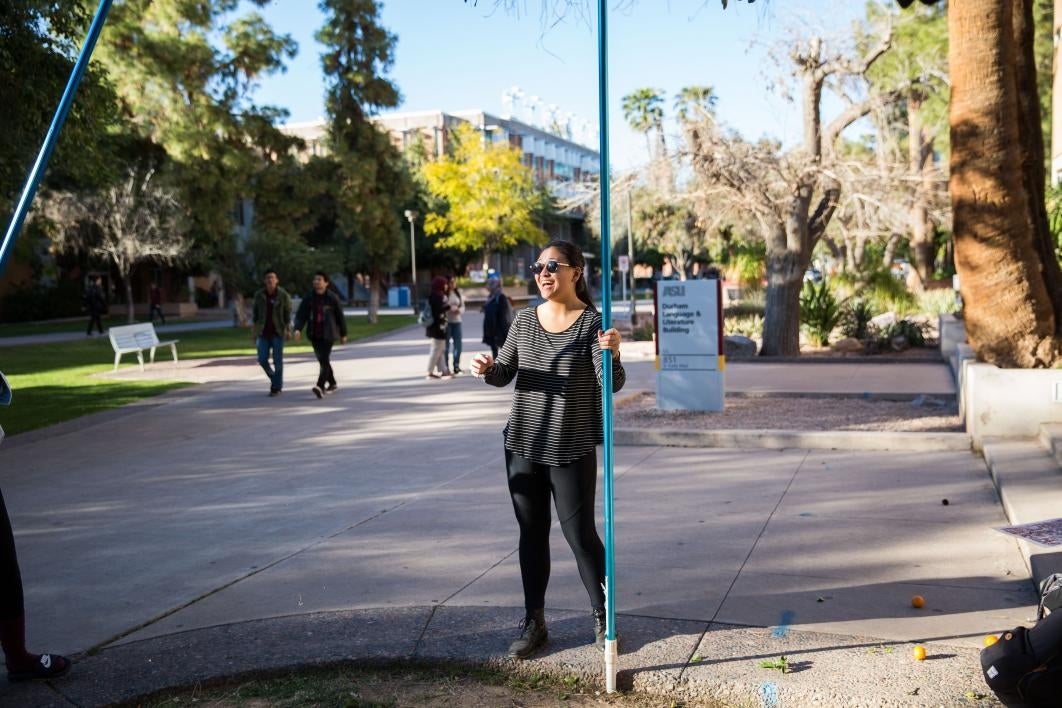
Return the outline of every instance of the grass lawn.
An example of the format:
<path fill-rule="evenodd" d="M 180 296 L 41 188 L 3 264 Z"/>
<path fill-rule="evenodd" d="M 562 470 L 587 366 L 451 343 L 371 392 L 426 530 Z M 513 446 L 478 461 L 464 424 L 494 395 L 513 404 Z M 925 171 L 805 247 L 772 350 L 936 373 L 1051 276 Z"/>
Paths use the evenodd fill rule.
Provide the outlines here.
<path fill-rule="evenodd" d="M 156 395 L 191 384 L 171 381 L 116 381 L 91 375 L 113 368 L 113 351 L 107 337 L 50 344 L 0 347 L 0 370 L 5 373 L 14 391 L 12 407 L 0 409 L 0 424 L 9 436 L 93 413 L 122 406 L 137 400 Z M 224 328 L 179 333 L 178 355 L 182 359 L 208 358 L 253 355 L 255 350 L 249 329 Z M 398 329 L 414 322 L 414 316 L 383 316 L 377 325 L 369 325 L 363 317 L 347 318 L 350 341 Z M 285 354 L 311 352 L 312 348 L 305 339 L 299 343 L 290 342 L 285 348 Z M 135 356 L 125 354 L 123 366 L 135 366 Z M 164 362 L 171 356 L 166 348 L 156 354 Z"/>
<path fill-rule="evenodd" d="M 55 320 L 36 322 L 0 323 L 0 338 L 69 332 L 84 332 L 89 324 L 87 315 L 74 320 Z M 105 332 L 110 327 L 126 325 L 128 320 L 124 314 L 120 316 L 109 316 L 101 318 Z M 173 324 L 191 321 L 174 318 L 167 321 Z"/>

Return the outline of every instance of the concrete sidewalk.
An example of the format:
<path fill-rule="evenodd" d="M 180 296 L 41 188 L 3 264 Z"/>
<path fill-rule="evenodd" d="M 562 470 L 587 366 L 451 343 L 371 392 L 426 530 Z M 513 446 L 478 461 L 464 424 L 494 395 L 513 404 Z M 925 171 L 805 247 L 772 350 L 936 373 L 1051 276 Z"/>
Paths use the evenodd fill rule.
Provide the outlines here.
<path fill-rule="evenodd" d="M 0 449 L 0 478 L 17 536 L 25 583 L 31 647 L 78 654 L 74 672 L 53 687 L 0 685 L 0 705 L 102 705 L 164 688 L 255 670 L 380 658 L 500 662 L 522 612 L 516 529 L 504 481 L 500 434 L 512 394 L 469 377 L 425 382 L 427 345 L 417 328 L 337 351 L 340 392 L 319 402 L 307 392 L 317 369 L 313 361 L 291 362 L 284 397 L 267 399 L 262 373 L 176 395 L 131 414 Z M 617 598 L 623 684 L 680 698 L 716 697 L 730 705 L 758 704 L 765 694 L 785 705 L 956 705 L 971 690 L 985 693 L 976 658 L 982 635 L 1026 622 L 1035 599 L 1016 541 L 993 530 L 1007 522 L 982 460 L 969 451 L 884 452 L 623 447 L 616 449 Z M 553 534 L 553 575 L 547 601 L 552 645 L 524 668 L 599 678 L 601 657 L 590 646 L 590 608 L 570 554 L 559 532 Z M 760 660 L 785 654 L 797 671 L 784 675 L 759 668 Z M 919 664 L 909 657 L 912 641 L 926 643 L 931 659 Z M 632 377 L 651 383 L 651 362 L 631 362 Z M 911 386 L 881 375 L 880 387 Z M 915 593 L 926 597 L 925 609 L 910 607 Z M 848 386 L 868 387 L 866 375 Z"/>

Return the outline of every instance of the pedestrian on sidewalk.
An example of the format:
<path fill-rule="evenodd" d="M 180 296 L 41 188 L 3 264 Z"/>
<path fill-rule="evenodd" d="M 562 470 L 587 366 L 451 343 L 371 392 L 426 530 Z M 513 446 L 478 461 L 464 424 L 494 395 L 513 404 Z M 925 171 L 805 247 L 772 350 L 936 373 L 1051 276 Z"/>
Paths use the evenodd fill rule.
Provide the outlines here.
<path fill-rule="evenodd" d="M 32 654 L 26 649 L 25 634 L 25 614 L 23 589 L 11 525 L 3 496 L 0 490 L 0 642 L 5 658 L 8 680 L 13 682 L 40 679 L 52 679 L 60 677 L 69 672 L 72 663 L 66 658 L 55 654 Z M 11 391 L 0 372 L 0 405 L 10 405 Z M 0 443 L 5 435 L 0 427 Z"/>
<path fill-rule="evenodd" d="M 89 321 L 86 336 L 91 336 L 94 325 L 97 329 L 99 334 L 102 335 L 104 331 L 102 326 L 101 317 L 107 306 L 105 295 L 102 286 L 102 279 L 98 276 L 93 276 L 91 279 L 83 297 L 84 307 L 89 316 Z"/>
<path fill-rule="evenodd" d="M 149 296 L 150 306 L 149 319 L 154 324 L 156 312 L 162 325 L 166 324 L 161 305 L 161 291 L 158 286 L 158 284 L 153 282 L 150 287 Z"/>
<path fill-rule="evenodd" d="M 451 276 L 448 281 L 448 288 L 447 333 L 445 359 L 450 362 L 451 348 L 452 343 L 452 373 L 456 375 L 461 373 L 460 362 L 462 351 L 462 315 L 465 311 L 465 305 L 463 297 L 458 287 L 456 278 Z"/>
<path fill-rule="evenodd" d="M 584 277 L 585 261 L 579 248 L 570 242 L 555 240 L 547 245 L 531 268 L 545 303 L 519 312 L 496 360 L 491 355 L 479 354 L 472 359 L 472 373 L 484 376 L 487 383 L 501 388 L 516 378 L 516 389 L 504 436 L 508 486 L 520 531 L 519 556 L 526 611 L 518 637 L 509 648 L 510 657 L 527 658 L 548 640 L 544 615 L 545 595 L 550 573 L 549 536 L 551 522 L 550 499 L 551 493 L 563 533 L 576 558 L 580 576 L 590 599 L 595 644 L 603 650 L 605 637 L 605 553 L 593 519 L 597 476 L 596 447 L 603 439 L 601 391 L 604 349 L 613 357 L 612 388 L 617 392 L 625 384 L 625 371 L 619 361 L 620 335 L 616 329 L 601 331 L 601 317 L 594 306 Z"/>
<path fill-rule="evenodd" d="M 258 362 L 265 372 L 270 381 L 270 396 L 275 397 L 281 393 L 283 386 L 283 353 L 284 341 L 289 336 L 292 310 L 292 300 L 289 294 L 279 286 L 279 279 L 275 270 L 269 268 L 264 275 L 264 287 L 255 293 L 252 311 L 254 338 L 256 343 Z M 272 352 L 272 368 L 269 359 Z"/>
<path fill-rule="evenodd" d="M 499 350 L 505 343 L 513 317 L 513 308 L 503 289 L 501 280 L 494 275 L 487 279 L 488 298 L 483 307 L 484 320 L 482 342 L 490 346 L 492 358 L 497 358 Z"/>
<path fill-rule="evenodd" d="M 305 327 L 319 365 L 319 374 L 316 384 L 311 390 L 319 400 L 326 393 L 334 393 L 337 389 L 337 384 L 330 361 L 331 352 L 337 339 L 344 345 L 347 341 L 347 327 L 341 301 L 335 293 L 329 289 L 330 279 L 324 271 L 317 271 L 313 279 L 313 289 L 301 302 L 295 318 L 294 331 L 296 342 L 301 336 L 301 330 Z"/>
<path fill-rule="evenodd" d="M 432 321 L 426 327 L 426 335 L 431 341 L 426 379 L 452 378 L 452 374 L 449 370 L 446 355 L 446 342 L 448 327 L 448 312 L 449 304 L 447 291 L 448 283 L 446 278 L 442 276 L 435 276 L 432 281 L 428 303 L 432 316 Z"/>

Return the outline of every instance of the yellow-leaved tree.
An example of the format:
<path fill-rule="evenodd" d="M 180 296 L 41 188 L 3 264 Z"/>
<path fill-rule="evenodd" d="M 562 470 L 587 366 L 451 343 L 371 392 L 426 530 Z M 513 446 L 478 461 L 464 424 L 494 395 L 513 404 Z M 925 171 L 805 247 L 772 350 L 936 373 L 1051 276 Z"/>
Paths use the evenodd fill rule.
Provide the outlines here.
<path fill-rule="evenodd" d="M 455 248 L 466 251 L 482 251 L 485 266 L 492 252 L 511 248 L 521 242 L 540 244 L 546 240 L 546 234 L 539 224 L 538 215 L 544 201 L 543 191 L 536 187 L 532 171 L 521 162 L 521 151 L 506 144 L 491 144 L 478 129 L 464 123 L 452 132 L 453 150 L 439 160 L 424 164 L 423 173 L 430 193 L 445 203 L 447 209 L 429 212 L 425 218 L 425 231 L 429 234 L 440 234 L 437 246 Z"/>

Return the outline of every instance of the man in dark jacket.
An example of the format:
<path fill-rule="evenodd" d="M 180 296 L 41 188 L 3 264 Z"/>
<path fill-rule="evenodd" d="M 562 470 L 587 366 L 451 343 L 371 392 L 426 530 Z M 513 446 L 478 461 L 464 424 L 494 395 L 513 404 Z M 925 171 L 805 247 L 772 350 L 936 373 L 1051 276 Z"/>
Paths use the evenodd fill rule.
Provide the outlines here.
<path fill-rule="evenodd" d="M 305 326 L 319 364 L 319 377 L 312 391 L 317 398 L 322 398 L 325 393 L 336 392 L 337 384 L 330 362 L 330 356 L 335 340 L 339 339 L 341 344 L 347 343 L 347 328 L 341 302 L 337 296 L 329 290 L 329 279 L 326 273 L 318 271 L 313 278 L 313 291 L 302 300 L 295 318 L 294 335 L 297 341 L 301 335 L 301 331 Z"/>
<path fill-rule="evenodd" d="M 483 307 L 484 316 L 482 341 L 491 347 L 492 356 L 497 358 L 499 349 L 504 345 L 513 317 L 513 313 L 511 305 L 503 289 L 500 279 L 491 276 L 487 282 L 489 297 Z"/>
<path fill-rule="evenodd" d="M 84 296 L 84 304 L 86 311 L 89 315 L 90 319 L 86 333 L 87 336 L 91 336 L 94 325 L 98 330 L 99 334 L 103 334 L 103 329 L 101 321 L 101 316 L 106 309 L 107 305 L 106 300 L 99 276 L 95 276 L 90 281 L 89 285 L 86 289 Z"/>
<path fill-rule="evenodd" d="M 283 385 L 283 346 L 290 327 L 292 308 L 292 300 L 289 294 L 279 286 L 279 280 L 276 272 L 271 269 L 266 271 L 264 279 L 264 287 L 255 294 L 252 313 L 254 336 L 256 342 L 258 361 L 270 380 L 270 396 L 280 395 Z M 269 364 L 270 350 L 272 351 L 273 367 Z"/>

